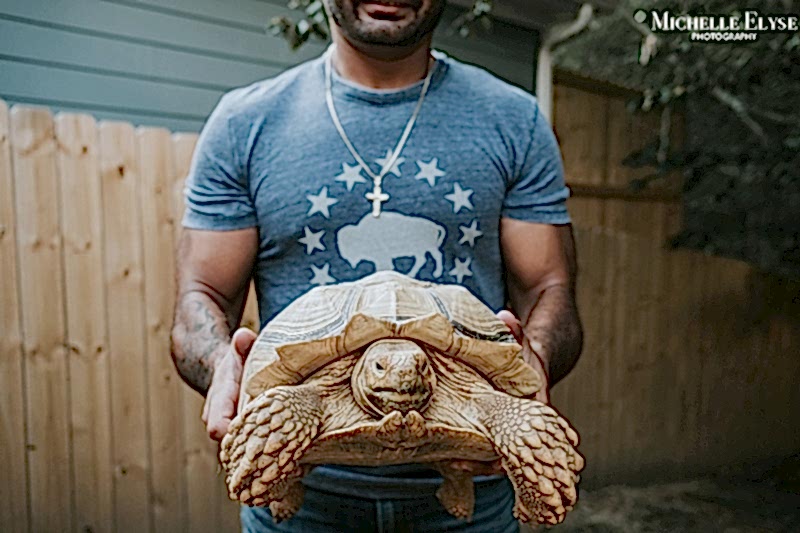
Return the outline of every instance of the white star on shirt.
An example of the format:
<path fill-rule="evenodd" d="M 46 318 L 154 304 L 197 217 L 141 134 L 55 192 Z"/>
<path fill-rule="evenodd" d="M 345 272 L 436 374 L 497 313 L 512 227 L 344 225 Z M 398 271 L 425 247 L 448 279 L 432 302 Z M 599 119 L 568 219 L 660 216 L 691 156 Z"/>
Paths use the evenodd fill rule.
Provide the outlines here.
<path fill-rule="evenodd" d="M 337 280 L 330 275 L 330 263 L 326 263 L 321 267 L 317 267 L 314 265 L 310 266 L 313 276 L 310 282 L 313 285 L 325 285 L 335 283 Z"/>
<path fill-rule="evenodd" d="M 463 244 L 467 243 L 470 247 L 474 247 L 477 239 L 483 235 L 483 232 L 478 229 L 478 222 L 475 218 L 469 226 L 460 226 L 459 228 L 463 233 L 463 235 L 459 241 L 459 244 Z"/>
<path fill-rule="evenodd" d="M 449 274 L 456 277 L 458 283 L 461 284 L 465 277 L 472 277 L 473 273 L 470 268 L 472 260 L 471 258 L 467 258 L 463 260 L 456 258 L 455 261 L 455 267 L 449 271 Z"/>
<path fill-rule="evenodd" d="M 459 213 L 462 207 L 472 211 L 473 207 L 470 198 L 474 191 L 469 189 L 462 189 L 458 183 L 454 183 L 454 192 L 445 196 L 446 200 L 453 202 L 454 213 Z"/>
<path fill-rule="evenodd" d="M 306 254 L 309 255 L 313 254 L 315 250 L 325 251 L 326 249 L 323 243 L 321 242 L 325 233 L 324 229 L 316 233 L 307 226 L 304 226 L 304 236 L 297 241 L 306 247 Z"/>
<path fill-rule="evenodd" d="M 321 213 L 326 218 L 330 217 L 329 207 L 339 202 L 334 198 L 328 197 L 328 187 L 323 187 L 320 191 L 318 195 L 307 195 L 307 198 L 312 204 L 306 216 L 311 216 L 316 213 Z"/>
<path fill-rule="evenodd" d="M 436 179 L 445 175 L 445 172 L 438 168 L 438 158 L 433 158 L 428 164 L 418 160 L 417 164 L 420 170 L 418 174 L 414 177 L 418 180 L 424 179 L 428 181 L 429 185 L 432 187 L 436 185 Z"/>
<path fill-rule="evenodd" d="M 400 165 L 401 165 L 405 162 L 405 158 L 398 157 L 388 172 L 394 174 L 398 177 L 401 177 Z M 376 159 L 376 161 L 380 166 L 382 172 L 384 168 L 388 163 L 392 156 L 393 155 L 391 150 L 387 150 L 386 155 L 382 158 Z"/>
<path fill-rule="evenodd" d="M 361 173 L 361 169 L 360 165 L 351 166 L 344 163 L 342 165 L 342 173 L 335 178 L 335 181 L 344 182 L 348 191 L 351 191 L 356 183 L 366 183 L 367 181 Z"/>

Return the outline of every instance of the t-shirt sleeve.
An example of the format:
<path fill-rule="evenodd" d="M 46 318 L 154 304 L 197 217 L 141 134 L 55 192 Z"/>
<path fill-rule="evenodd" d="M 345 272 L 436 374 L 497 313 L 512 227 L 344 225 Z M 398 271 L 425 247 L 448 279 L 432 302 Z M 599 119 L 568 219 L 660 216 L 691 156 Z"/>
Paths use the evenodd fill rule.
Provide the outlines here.
<path fill-rule="evenodd" d="M 227 231 L 253 227 L 257 224 L 254 205 L 248 189 L 248 179 L 237 153 L 239 148 L 232 136 L 229 117 L 230 113 L 229 95 L 225 95 L 220 101 L 208 119 L 198 139 L 184 191 L 186 207 L 182 223 L 184 227 L 194 229 Z"/>
<path fill-rule="evenodd" d="M 525 221 L 550 224 L 569 224 L 570 219 L 566 206 L 566 201 L 569 196 L 569 190 L 565 185 L 563 165 L 559 148 L 554 134 L 548 122 L 541 114 L 537 104 L 529 138 L 519 144 L 528 148 L 522 150 L 509 184 L 503 206 L 502 216 Z"/>

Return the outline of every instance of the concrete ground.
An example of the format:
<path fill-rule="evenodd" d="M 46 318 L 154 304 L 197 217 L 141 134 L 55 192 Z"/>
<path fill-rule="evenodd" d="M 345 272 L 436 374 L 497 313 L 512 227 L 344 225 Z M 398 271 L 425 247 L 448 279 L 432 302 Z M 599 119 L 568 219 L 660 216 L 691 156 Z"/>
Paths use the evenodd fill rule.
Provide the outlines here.
<path fill-rule="evenodd" d="M 796 456 L 765 472 L 742 477 L 709 477 L 682 482 L 633 486 L 613 486 L 592 490 L 582 490 L 578 505 L 563 524 L 552 529 L 556 533 L 585 532 L 597 533 L 682 532 L 737 533 L 774 532 L 800 533 L 800 456 Z M 543 529 L 522 529 L 528 532 L 543 531 Z"/>

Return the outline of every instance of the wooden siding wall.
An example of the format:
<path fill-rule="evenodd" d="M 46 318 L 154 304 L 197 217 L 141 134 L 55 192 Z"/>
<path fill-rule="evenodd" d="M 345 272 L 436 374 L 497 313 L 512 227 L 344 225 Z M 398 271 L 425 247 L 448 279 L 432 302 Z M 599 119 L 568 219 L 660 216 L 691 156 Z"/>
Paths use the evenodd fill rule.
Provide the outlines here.
<path fill-rule="evenodd" d="M 325 45 L 317 41 L 294 53 L 281 38 L 271 35 L 265 28 L 274 16 L 294 14 L 285 7 L 287 0 L 0 0 L 0 97 L 11 103 L 44 105 L 56 110 L 88 112 L 100 119 L 123 120 L 138 125 L 162 126 L 177 131 L 198 131 L 223 91 L 274 75 L 299 62 L 320 54 Z M 530 91 L 533 83 L 537 32 L 497 21 L 492 32 L 478 32 L 467 40 L 449 34 L 444 23 L 436 38 L 436 46 L 461 59 L 483 66 Z M 455 16 L 459 8 L 449 9 L 445 22 Z"/>
<path fill-rule="evenodd" d="M 625 109 L 626 95 L 591 82 L 563 77 L 555 86 L 554 124 L 562 148 L 567 178 L 575 193 L 570 202 L 579 252 L 579 305 L 585 328 L 585 350 L 576 370 L 553 391 L 553 401 L 580 430 L 587 459 L 586 481 L 594 484 L 672 478 L 713 472 L 719 467 L 755 463 L 796 453 L 800 446 L 800 300 L 796 285 L 758 272 L 742 262 L 667 249 L 668 237 L 680 228 L 679 178 L 673 175 L 663 183 L 653 182 L 654 190 L 635 193 L 627 186 L 631 180 L 648 174 L 619 165 L 623 158 L 652 140 L 659 130 L 659 113 L 630 115 Z M 681 142 L 682 121 L 679 115 L 672 123 L 673 142 Z"/>

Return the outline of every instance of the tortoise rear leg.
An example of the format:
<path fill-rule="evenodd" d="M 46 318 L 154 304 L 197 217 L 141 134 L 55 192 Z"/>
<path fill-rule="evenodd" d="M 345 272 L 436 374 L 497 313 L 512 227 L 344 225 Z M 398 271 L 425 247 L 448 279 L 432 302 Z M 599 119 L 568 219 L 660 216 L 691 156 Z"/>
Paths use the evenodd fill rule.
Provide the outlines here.
<path fill-rule="evenodd" d="M 323 403 L 316 386 L 275 387 L 266 391 L 247 405 L 245 409 L 231 424 L 228 434 L 223 440 L 219 457 L 228 474 L 226 480 L 231 498 L 248 505 L 263 505 L 275 503 L 282 520 L 291 517 L 299 508 L 302 503 L 302 490 L 298 482 L 305 472 L 298 462 L 306 452 L 319 432 L 324 415 Z"/>
<path fill-rule="evenodd" d="M 453 468 L 451 464 L 447 462 L 441 462 L 433 465 L 436 470 L 442 475 L 444 481 L 436 493 L 437 498 L 449 513 L 457 518 L 471 521 L 474 509 L 475 501 L 475 493 L 472 473 Z"/>
<path fill-rule="evenodd" d="M 279 522 L 289 519 L 297 513 L 302 505 L 304 497 L 304 489 L 300 476 L 286 480 L 280 487 L 276 487 L 272 494 L 275 499 L 269 503 L 270 512 L 275 522 Z"/>
<path fill-rule="evenodd" d="M 574 448 L 578 443 L 578 435 L 557 412 L 541 402 L 517 398 L 501 393 L 491 393 L 480 398 L 482 416 L 480 422 L 501 458 L 503 466 L 512 481 L 516 494 L 515 517 L 524 522 L 534 520 L 541 523 L 556 524 L 562 522 L 567 511 L 571 510 L 577 499 L 576 485 L 579 480 L 578 472 L 583 469 L 584 459 Z"/>

